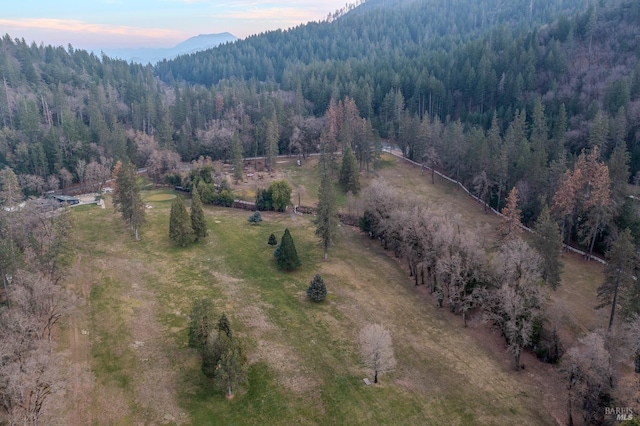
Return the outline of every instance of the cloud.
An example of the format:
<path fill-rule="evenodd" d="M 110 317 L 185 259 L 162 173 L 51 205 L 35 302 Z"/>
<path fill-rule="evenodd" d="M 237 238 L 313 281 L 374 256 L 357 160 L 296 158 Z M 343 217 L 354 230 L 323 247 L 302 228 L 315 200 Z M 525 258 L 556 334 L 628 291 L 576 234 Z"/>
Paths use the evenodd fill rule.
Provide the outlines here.
<path fill-rule="evenodd" d="M 211 16 L 212 18 L 223 19 L 248 20 L 256 21 L 263 20 L 275 20 L 283 22 L 305 22 L 314 19 L 314 15 L 306 10 L 290 8 L 281 8 L 276 7 L 266 9 L 260 8 L 256 8 L 245 10 L 238 10 L 221 13 Z"/>
<path fill-rule="evenodd" d="M 172 39 L 183 35 L 179 31 L 163 29 L 134 27 L 89 23 L 82 21 L 74 20 L 39 18 L 28 18 L 26 19 L 0 19 L 0 27 L 7 27 L 22 30 L 32 30 L 49 31 L 103 35 L 110 36 L 118 36 L 141 37 L 155 39 Z"/>

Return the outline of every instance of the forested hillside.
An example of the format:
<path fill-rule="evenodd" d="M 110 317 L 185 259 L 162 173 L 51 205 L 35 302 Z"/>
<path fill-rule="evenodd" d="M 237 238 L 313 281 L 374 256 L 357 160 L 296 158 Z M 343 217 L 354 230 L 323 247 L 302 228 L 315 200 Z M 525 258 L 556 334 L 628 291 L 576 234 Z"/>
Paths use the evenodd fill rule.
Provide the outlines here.
<path fill-rule="evenodd" d="M 550 205 L 564 171 L 571 167 L 583 148 L 599 146 L 602 160 L 611 166 L 618 204 L 623 205 L 625 184 L 640 170 L 640 122 L 639 3 L 627 0 L 593 3 L 584 1 L 450 2 L 430 0 L 406 2 L 370 1 L 330 15 L 324 22 L 312 23 L 286 31 L 273 31 L 207 51 L 164 62 L 152 69 L 68 48 L 39 46 L 5 36 L 0 45 L 0 124 L 0 161 L 15 170 L 27 195 L 36 195 L 48 189 L 102 180 L 116 160 L 130 158 L 140 167 L 149 166 L 161 175 L 173 166 L 172 150 L 188 161 L 203 155 L 218 159 L 230 159 L 233 134 L 239 135 L 244 156 L 313 152 L 323 147 L 351 145 L 363 168 L 376 155 L 376 134 L 397 144 L 409 158 L 438 167 L 479 192 L 496 208 L 502 208 L 508 190 L 517 185 L 526 224 L 533 221 L 546 203 Z M 340 135 L 340 122 L 349 122 Z"/>

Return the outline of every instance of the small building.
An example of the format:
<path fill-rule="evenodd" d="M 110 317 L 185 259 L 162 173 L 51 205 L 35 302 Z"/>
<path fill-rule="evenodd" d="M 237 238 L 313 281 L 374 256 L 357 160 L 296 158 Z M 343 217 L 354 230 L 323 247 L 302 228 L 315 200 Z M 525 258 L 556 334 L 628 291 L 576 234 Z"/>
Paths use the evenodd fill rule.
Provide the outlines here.
<path fill-rule="evenodd" d="M 49 195 L 48 198 L 50 198 L 54 200 L 59 202 L 61 204 L 67 203 L 69 205 L 75 205 L 80 203 L 79 199 L 75 197 L 64 195 Z"/>

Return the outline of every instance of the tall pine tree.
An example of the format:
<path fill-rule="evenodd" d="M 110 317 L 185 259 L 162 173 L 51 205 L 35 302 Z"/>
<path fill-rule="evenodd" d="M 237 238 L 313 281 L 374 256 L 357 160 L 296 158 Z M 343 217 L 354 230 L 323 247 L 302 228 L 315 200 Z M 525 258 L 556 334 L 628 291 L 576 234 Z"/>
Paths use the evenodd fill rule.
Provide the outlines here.
<path fill-rule="evenodd" d="M 339 177 L 339 184 L 342 191 L 346 193 L 350 191 L 354 194 L 358 194 L 360 189 L 358 165 L 354 154 L 350 147 L 347 147 L 345 151 Z"/>
<path fill-rule="evenodd" d="M 513 239 L 519 236 L 521 232 L 521 211 L 517 206 L 518 199 L 517 188 L 513 187 L 508 196 L 506 204 L 500 213 L 503 215 L 501 224 L 499 230 L 500 237 L 502 241 L 505 241 Z"/>
<path fill-rule="evenodd" d="M 234 167 L 234 173 L 233 173 L 236 184 L 243 179 L 243 169 L 244 165 L 242 144 L 238 132 L 235 132 L 232 139 L 232 163 Z"/>
<path fill-rule="evenodd" d="M 198 191 L 195 184 L 192 188 L 192 201 L 190 214 L 191 222 L 194 238 L 196 242 L 203 238 L 207 237 L 207 227 L 205 218 L 203 208 L 202 202 Z"/>
<path fill-rule="evenodd" d="M 533 247 L 537 250 L 541 257 L 541 270 L 543 279 L 555 290 L 561 282 L 560 274 L 562 269 L 562 263 L 560 259 L 562 248 L 562 237 L 557 223 L 551 218 L 549 208 L 545 205 L 536 222 L 534 228 L 536 234 L 533 243 Z"/>
<path fill-rule="evenodd" d="M 625 314 L 637 312 L 638 308 L 630 305 L 630 302 L 634 300 L 633 294 L 634 282 L 634 274 L 636 262 L 636 254 L 631 233 L 629 229 L 624 229 L 612 243 L 606 254 L 607 263 L 605 267 L 605 281 L 598 289 L 598 297 L 601 303 L 599 307 L 611 305 L 610 317 L 609 322 L 608 329 L 611 330 L 613 323 L 617 306 L 620 306 Z"/>
<path fill-rule="evenodd" d="M 170 240 L 182 247 L 185 247 L 187 243 L 191 241 L 193 236 L 193 230 L 191 224 L 191 220 L 188 214 L 183 201 L 181 197 L 177 197 L 172 206 L 170 215 L 169 234 Z"/>
<path fill-rule="evenodd" d="M 319 200 L 317 208 L 317 215 L 315 219 L 316 229 L 315 234 L 320 238 L 324 251 L 324 259 L 326 260 L 328 256 L 328 247 L 335 238 L 337 230 L 338 221 L 335 195 L 333 190 L 333 186 L 329 177 L 328 173 L 324 172 L 319 189 Z"/>
<path fill-rule="evenodd" d="M 123 164 L 117 174 L 116 181 L 116 187 L 113 193 L 113 204 L 116 210 L 121 213 L 122 217 L 131 227 L 136 241 L 139 241 L 139 227 L 145 222 L 145 216 L 144 205 L 140 193 L 140 187 L 137 180 L 137 168 L 131 163 Z"/>

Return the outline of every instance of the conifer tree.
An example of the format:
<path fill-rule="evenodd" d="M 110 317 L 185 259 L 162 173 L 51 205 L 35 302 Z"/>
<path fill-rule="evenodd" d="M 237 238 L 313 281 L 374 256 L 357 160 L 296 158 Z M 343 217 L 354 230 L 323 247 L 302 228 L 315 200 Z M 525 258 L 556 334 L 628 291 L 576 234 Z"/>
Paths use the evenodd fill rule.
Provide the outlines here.
<path fill-rule="evenodd" d="M 202 363 L 201 368 L 204 374 L 210 379 L 214 379 L 221 358 L 224 353 L 227 352 L 232 345 L 232 340 L 224 333 L 219 332 L 216 334 L 210 335 L 205 344 L 202 350 Z"/>
<path fill-rule="evenodd" d="M 261 215 L 259 211 L 256 211 L 255 213 L 248 218 L 248 222 L 252 223 L 253 224 L 259 224 L 263 220 Z"/>
<path fill-rule="evenodd" d="M 360 189 L 358 165 L 354 154 L 350 147 L 348 146 L 345 151 L 339 177 L 339 185 L 343 192 L 352 192 L 357 195 Z"/>
<path fill-rule="evenodd" d="M 624 229 L 612 243 L 606 254 L 607 263 L 605 267 L 605 281 L 598 289 L 598 297 L 601 302 L 600 307 L 611 305 L 611 310 L 608 328 L 611 330 L 616 312 L 616 307 L 620 306 L 625 314 L 632 314 L 640 308 L 631 304 L 634 299 L 633 295 L 634 283 L 634 273 L 636 262 L 636 254 L 631 233 L 629 229 Z"/>
<path fill-rule="evenodd" d="M 618 207 L 622 205 L 626 199 L 628 194 L 628 186 L 630 175 L 630 155 L 627 149 L 626 142 L 623 141 L 615 147 L 609 160 L 608 167 L 612 190 L 611 197 Z"/>
<path fill-rule="evenodd" d="M 188 329 L 188 342 L 189 346 L 203 350 L 210 334 L 213 329 L 213 303 L 211 299 L 199 299 L 194 301 L 192 310 L 189 316 L 190 319 Z"/>
<path fill-rule="evenodd" d="M 5 167 L 0 173 L 0 204 L 11 209 L 22 200 L 22 191 L 19 185 L 17 176 L 11 168 Z"/>
<path fill-rule="evenodd" d="M 208 232 L 201 199 L 198 191 L 195 184 L 192 188 L 192 201 L 190 215 L 194 238 L 196 242 L 203 238 L 207 236 Z"/>
<path fill-rule="evenodd" d="M 224 333 L 229 339 L 233 339 L 232 333 L 228 319 L 225 313 L 223 313 L 220 318 L 218 322 L 217 327 L 219 333 Z"/>
<path fill-rule="evenodd" d="M 271 118 L 267 123 L 266 136 L 266 156 L 265 160 L 268 166 L 269 172 L 273 172 L 276 168 L 276 162 L 278 154 L 278 145 L 279 135 L 278 122 L 276 114 L 275 109 Z"/>
<path fill-rule="evenodd" d="M 231 341 L 230 347 L 225 351 L 222 354 L 216 368 L 214 378 L 216 386 L 224 390 L 227 398 L 232 398 L 234 390 L 237 386 L 246 380 L 246 367 L 247 359 L 243 349 L 238 341 Z"/>
<path fill-rule="evenodd" d="M 513 187 L 508 196 L 506 204 L 501 212 L 503 216 L 499 231 L 500 233 L 500 238 L 504 241 L 512 239 L 520 235 L 521 231 L 520 224 L 521 226 L 521 210 L 517 208 L 517 188 Z"/>
<path fill-rule="evenodd" d="M 278 244 L 275 236 L 272 232 L 269 237 L 268 244 L 271 246 L 276 246 Z"/>
<path fill-rule="evenodd" d="M 337 231 L 338 221 L 335 196 L 329 175 L 325 171 L 322 178 L 319 190 L 319 200 L 317 210 L 317 215 L 315 219 L 316 229 L 315 234 L 320 238 L 324 251 L 324 258 L 326 261 L 328 254 L 328 245 L 334 240 Z"/>
<path fill-rule="evenodd" d="M 316 274 L 311 281 L 307 290 L 307 296 L 315 302 L 321 302 L 325 300 L 327 292 L 324 282 L 320 274 Z"/>
<path fill-rule="evenodd" d="M 281 243 L 279 247 L 278 246 L 277 264 L 280 269 L 287 270 L 293 270 L 301 265 L 300 259 L 298 257 L 294 242 L 292 237 L 287 227 L 281 239 Z"/>
<path fill-rule="evenodd" d="M 181 197 L 177 197 L 172 206 L 170 215 L 169 234 L 170 240 L 182 247 L 185 247 L 187 243 L 191 241 L 193 236 L 193 230 L 191 224 L 191 220 L 187 212 L 183 201 Z"/>
<path fill-rule="evenodd" d="M 235 132 L 232 139 L 232 163 L 234 167 L 234 177 L 236 184 L 243 178 L 243 169 L 244 165 L 243 156 L 242 144 L 239 136 L 237 132 Z"/>
<path fill-rule="evenodd" d="M 534 229 L 536 233 L 533 244 L 534 248 L 537 250 L 541 257 L 541 269 L 542 277 L 551 288 L 556 290 L 561 280 L 560 275 L 562 268 L 562 263 L 560 259 L 562 248 L 562 239 L 559 228 L 556 222 L 551 219 L 549 208 L 545 205 L 535 224 Z"/>
<path fill-rule="evenodd" d="M 551 160 L 557 160 L 561 157 L 563 152 L 566 139 L 565 133 L 566 133 L 567 122 L 567 118 L 566 109 L 564 103 L 560 105 L 560 106 L 555 123 L 553 130 L 552 141 L 551 139 L 550 144 L 549 154 Z"/>
<path fill-rule="evenodd" d="M 138 233 L 140 227 L 145 221 L 145 216 L 144 205 L 140 193 L 140 187 L 137 181 L 137 171 L 135 166 L 131 163 L 123 164 L 118 173 L 116 179 L 116 187 L 113 193 L 113 204 L 116 210 L 121 213 L 122 217 L 131 227 L 136 241 L 140 240 Z"/>

